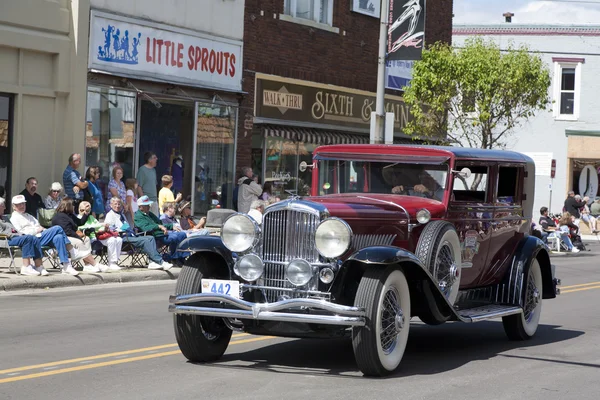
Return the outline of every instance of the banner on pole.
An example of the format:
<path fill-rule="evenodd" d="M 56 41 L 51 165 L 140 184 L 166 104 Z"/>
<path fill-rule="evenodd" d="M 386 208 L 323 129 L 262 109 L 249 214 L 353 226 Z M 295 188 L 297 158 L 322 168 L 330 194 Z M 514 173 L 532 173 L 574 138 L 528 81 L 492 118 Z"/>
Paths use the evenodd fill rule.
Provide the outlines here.
<path fill-rule="evenodd" d="M 410 60 L 388 60 L 386 63 L 386 70 L 385 87 L 389 89 L 402 90 L 405 86 L 409 86 L 412 78 L 412 72 L 415 61 Z"/>
<path fill-rule="evenodd" d="M 388 41 L 387 60 L 420 60 L 424 43 L 425 19 L 425 0 L 389 0 L 390 3 L 388 27 Z"/>

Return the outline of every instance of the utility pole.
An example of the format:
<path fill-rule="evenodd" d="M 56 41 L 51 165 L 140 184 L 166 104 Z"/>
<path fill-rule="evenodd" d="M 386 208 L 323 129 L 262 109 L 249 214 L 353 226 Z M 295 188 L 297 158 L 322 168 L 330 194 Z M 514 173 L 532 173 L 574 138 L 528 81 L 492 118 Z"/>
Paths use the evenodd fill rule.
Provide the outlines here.
<path fill-rule="evenodd" d="M 380 32 L 379 39 L 378 67 L 377 78 L 376 111 L 371 113 L 370 136 L 370 143 L 380 144 L 384 143 L 385 111 L 384 98 L 385 100 L 385 76 L 387 45 L 388 27 L 389 15 L 389 0 L 381 0 Z"/>

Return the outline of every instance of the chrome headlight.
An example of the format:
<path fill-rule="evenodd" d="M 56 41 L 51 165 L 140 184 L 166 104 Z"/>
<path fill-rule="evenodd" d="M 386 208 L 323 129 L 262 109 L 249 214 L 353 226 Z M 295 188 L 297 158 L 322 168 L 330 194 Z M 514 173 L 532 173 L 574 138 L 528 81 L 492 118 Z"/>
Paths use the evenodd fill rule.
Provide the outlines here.
<path fill-rule="evenodd" d="M 295 259 L 288 264 L 285 269 L 285 276 L 293 285 L 298 286 L 303 286 L 309 283 L 313 276 L 312 267 L 307 261 L 300 259 Z"/>
<path fill-rule="evenodd" d="M 223 224 L 221 232 L 221 238 L 225 246 L 232 252 L 243 252 L 252 248 L 258 241 L 260 229 L 255 221 L 247 215 L 243 214 L 233 214 Z"/>
<path fill-rule="evenodd" d="M 349 225 L 344 221 L 338 218 L 328 218 L 319 224 L 316 231 L 315 238 L 315 246 L 320 255 L 326 258 L 333 258 L 338 257 L 345 253 L 351 245 L 352 235 L 352 231 Z"/>
<path fill-rule="evenodd" d="M 257 255 L 253 254 L 249 254 L 240 258 L 236 263 L 234 267 L 234 272 L 245 280 L 250 282 L 255 281 L 261 277 L 264 271 L 264 265 L 261 259 Z"/>
<path fill-rule="evenodd" d="M 431 216 L 430 212 L 426 209 L 420 209 L 416 214 L 417 223 L 418 222 L 421 224 L 425 224 L 429 222 L 431 218 Z"/>

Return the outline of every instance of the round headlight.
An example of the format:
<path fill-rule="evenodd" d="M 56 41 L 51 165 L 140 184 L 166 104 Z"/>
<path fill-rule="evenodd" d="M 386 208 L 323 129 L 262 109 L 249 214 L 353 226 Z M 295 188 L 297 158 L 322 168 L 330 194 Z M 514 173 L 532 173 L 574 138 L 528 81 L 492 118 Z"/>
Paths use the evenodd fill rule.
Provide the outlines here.
<path fill-rule="evenodd" d="M 243 252 L 253 247 L 258 237 L 258 225 L 248 216 L 244 214 L 234 214 L 226 220 L 222 227 L 221 236 L 223 243 L 231 252 Z"/>
<path fill-rule="evenodd" d="M 425 224 L 430 221 L 431 217 L 431 216 L 430 212 L 426 209 L 422 209 L 418 211 L 416 215 L 417 222 L 418 222 L 421 224 Z"/>
<path fill-rule="evenodd" d="M 318 252 L 325 258 L 334 258 L 340 256 L 346 252 L 351 245 L 352 231 L 349 225 L 341 219 L 335 218 L 329 218 L 320 223 L 316 231 L 315 240 L 315 245 Z"/>
<path fill-rule="evenodd" d="M 237 261 L 234 269 L 237 274 L 245 280 L 250 282 L 255 281 L 261 277 L 264 271 L 264 265 L 261 259 L 257 255 L 253 254 L 249 254 L 242 257 Z"/>
<path fill-rule="evenodd" d="M 303 286 L 307 284 L 312 279 L 313 275 L 312 271 L 312 267 L 307 261 L 300 259 L 295 259 L 288 264 L 285 269 L 285 276 L 293 285 L 298 286 Z"/>

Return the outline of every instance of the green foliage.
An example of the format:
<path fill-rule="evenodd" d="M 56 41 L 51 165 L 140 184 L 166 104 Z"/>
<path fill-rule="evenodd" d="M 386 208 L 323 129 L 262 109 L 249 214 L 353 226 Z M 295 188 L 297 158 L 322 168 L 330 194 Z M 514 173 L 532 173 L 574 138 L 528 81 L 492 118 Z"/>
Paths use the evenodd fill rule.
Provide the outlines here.
<path fill-rule="evenodd" d="M 480 38 L 467 39 L 463 48 L 453 48 L 449 45 L 437 43 L 422 52 L 422 59 L 414 64 L 412 84 L 405 88 L 404 101 L 410 106 L 414 120 L 407 125 L 405 133 L 429 139 L 444 137 L 451 144 L 482 148 L 504 148 L 507 136 L 538 111 L 547 109 L 551 102 L 548 95 L 550 80 L 549 70 L 537 54 L 532 54 L 526 46 L 515 48 L 512 44 L 501 51 L 497 44 L 491 41 L 487 42 Z"/>

